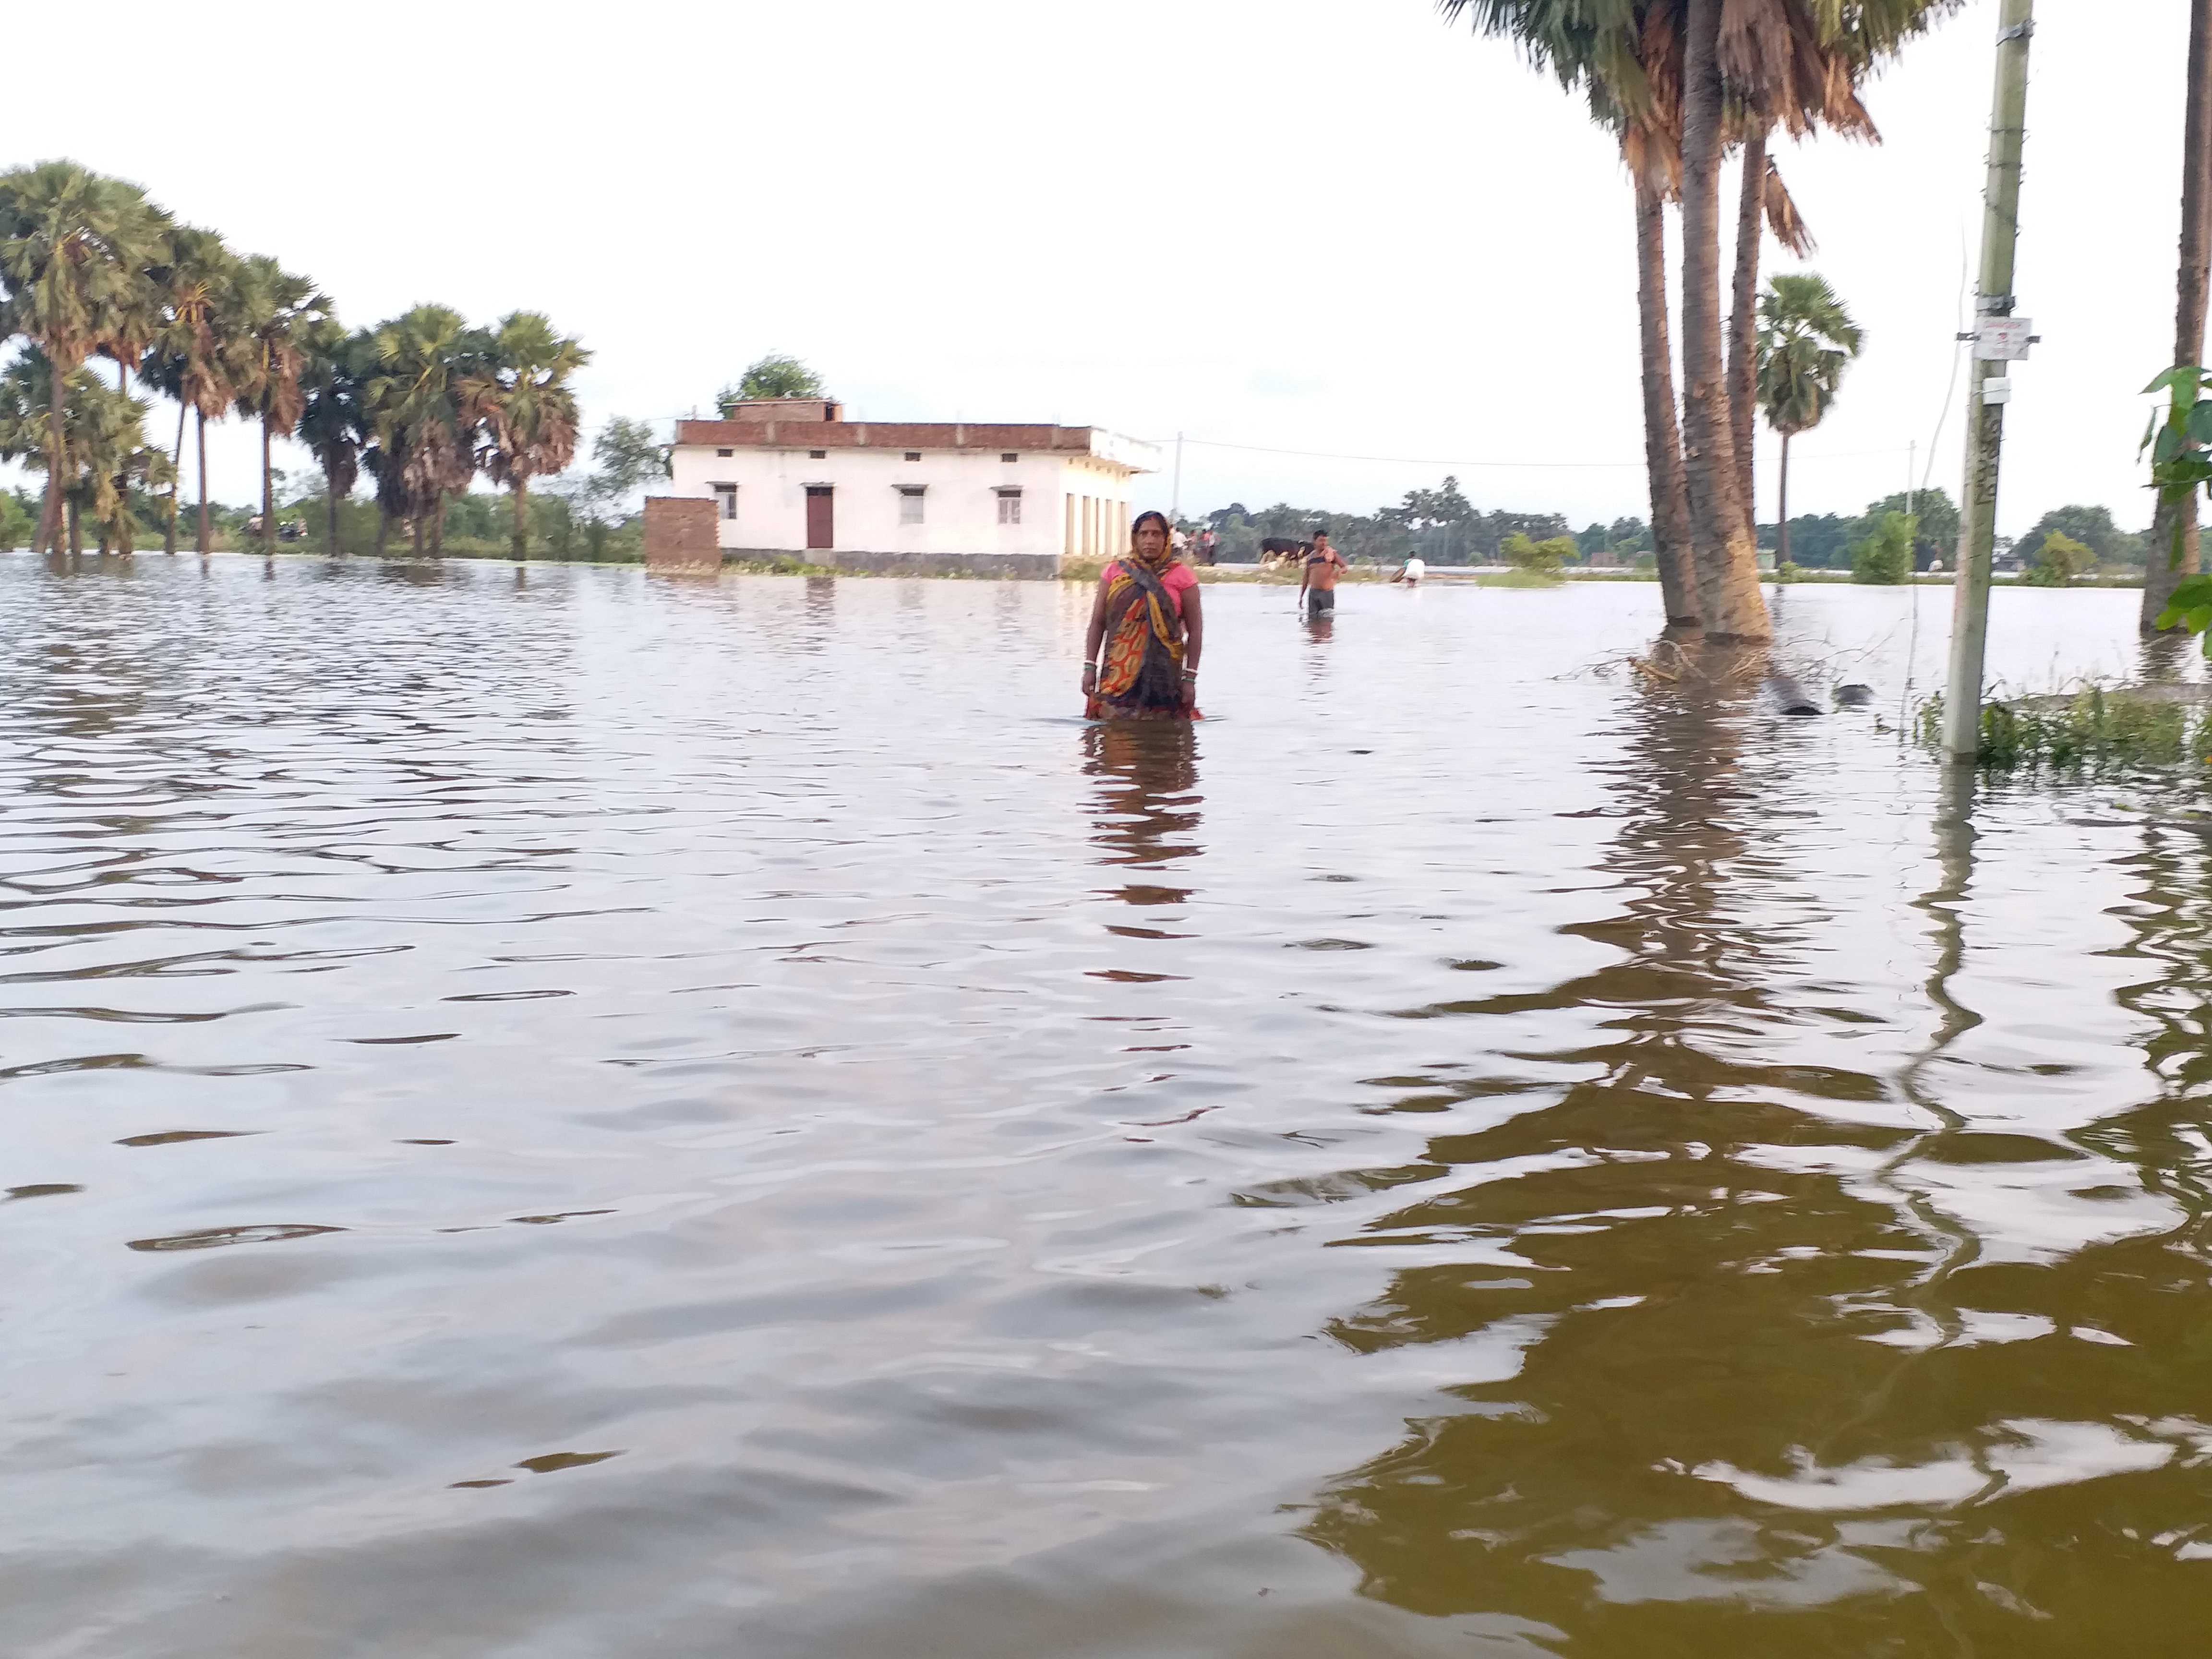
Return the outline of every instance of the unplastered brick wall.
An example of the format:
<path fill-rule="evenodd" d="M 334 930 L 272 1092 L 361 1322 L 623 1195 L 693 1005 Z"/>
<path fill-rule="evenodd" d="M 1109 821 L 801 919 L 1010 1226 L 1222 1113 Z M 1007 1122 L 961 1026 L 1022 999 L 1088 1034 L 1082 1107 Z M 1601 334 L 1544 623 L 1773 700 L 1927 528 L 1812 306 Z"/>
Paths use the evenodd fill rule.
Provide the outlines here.
<path fill-rule="evenodd" d="M 719 567 L 722 556 L 718 542 L 717 506 L 712 500 L 692 497 L 648 497 L 645 503 L 644 537 L 646 562 L 648 568 L 664 569 L 710 569 Z"/>

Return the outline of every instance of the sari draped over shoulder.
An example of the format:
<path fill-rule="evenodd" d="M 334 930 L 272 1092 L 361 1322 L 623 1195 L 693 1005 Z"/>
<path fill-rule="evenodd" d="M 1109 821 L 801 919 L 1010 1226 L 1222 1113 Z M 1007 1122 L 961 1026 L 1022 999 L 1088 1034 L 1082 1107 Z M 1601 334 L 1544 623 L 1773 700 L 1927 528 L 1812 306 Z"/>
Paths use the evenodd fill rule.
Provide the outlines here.
<path fill-rule="evenodd" d="M 1198 717 L 1194 708 L 1185 707 L 1182 673 L 1185 629 L 1179 604 L 1162 580 L 1170 566 L 1150 567 L 1132 557 L 1115 562 L 1106 583 L 1104 658 L 1085 711 L 1090 719 L 1188 720 Z"/>

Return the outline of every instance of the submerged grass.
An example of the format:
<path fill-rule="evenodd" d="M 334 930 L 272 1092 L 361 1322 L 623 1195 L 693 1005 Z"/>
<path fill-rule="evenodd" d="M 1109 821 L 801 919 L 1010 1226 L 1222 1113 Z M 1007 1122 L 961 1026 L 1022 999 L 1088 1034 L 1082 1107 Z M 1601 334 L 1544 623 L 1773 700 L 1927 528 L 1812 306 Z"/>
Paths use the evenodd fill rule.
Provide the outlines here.
<path fill-rule="evenodd" d="M 1985 771 L 2080 773 L 2139 767 L 2178 768 L 2212 765 L 2212 713 L 2201 700 L 2172 690 L 2093 686 L 2076 694 L 1990 702 L 1983 708 L 1978 764 Z M 1923 747 L 1939 746 L 1943 707 L 1941 693 L 1924 701 L 1916 712 L 1915 737 Z"/>

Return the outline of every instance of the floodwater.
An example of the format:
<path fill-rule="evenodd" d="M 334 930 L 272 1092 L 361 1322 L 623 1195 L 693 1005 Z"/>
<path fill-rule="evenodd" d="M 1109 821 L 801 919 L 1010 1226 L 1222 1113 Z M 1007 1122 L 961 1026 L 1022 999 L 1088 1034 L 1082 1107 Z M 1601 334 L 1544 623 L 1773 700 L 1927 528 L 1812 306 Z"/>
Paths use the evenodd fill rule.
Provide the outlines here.
<path fill-rule="evenodd" d="M 1308 633 L 1285 589 L 1214 588 L 1201 726 L 1095 731 L 1072 719 L 1086 594 L 1048 585 L 750 578 L 672 584 L 617 570 L 0 560 L 0 1600 L 14 1659 L 1032 1659 L 2185 1655 L 2212 1621 L 2210 825 L 2194 779 L 2012 781 L 1960 795 L 1897 730 L 1942 657 L 1945 592 L 1796 587 L 1780 596 L 1796 659 L 1880 693 L 1872 711 L 1787 721 L 1738 690 L 1669 688 L 1605 665 L 1648 638 L 1655 588 L 1346 590 L 1332 631 Z M 2133 668 L 2132 593 L 1999 593 L 1993 666 L 2025 689 Z"/>

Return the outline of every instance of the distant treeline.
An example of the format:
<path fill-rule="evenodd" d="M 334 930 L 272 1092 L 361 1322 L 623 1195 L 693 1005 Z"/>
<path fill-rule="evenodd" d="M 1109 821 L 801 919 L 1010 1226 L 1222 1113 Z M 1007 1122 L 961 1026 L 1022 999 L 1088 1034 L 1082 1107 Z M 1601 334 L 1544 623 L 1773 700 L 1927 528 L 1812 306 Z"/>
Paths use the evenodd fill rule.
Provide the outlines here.
<path fill-rule="evenodd" d="M 1187 530 L 1212 529 L 1219 538 L 1216 557 L 1231 562 L 1256 560 L 1262 539 L 1273 538 L 1309 539 L 1316 532 L 1326 532 L 1346 557 L 1395 563 L 1414 553 L 1433 564 L 1497 563 L 1502 543 L 1516 532 L 1539 542 L 1574 533 L 1562 514 L 1480 510 L 1464 498 L 1455 478 L 1447 477 L 1439 490 L 1410 490 L 1401 503 L 1365 515 L 1298 507 L 1285 503 L 1255 510 L 1239 501 L 1183 523 Z M 1624 520 L 1615 527 L 1632 526 L 1640 548 L 1650 546 L 1642 520 Z"/>
<path fill-rule="evenodd" d="M 2148 534 L 2122 531 L 2107 507 L 2076 504 L 2051 509 L 2021 538 L 1997 538 L 1996 552 L 2000 564 L 2033 565 L 2052 536 L 2069 538 L 2088 550 L 2098 568 L 2142 568 Z M 1876 534 L 1886 514 L 1908 511 L 1908 495 L 1900 491 L 1870 503 L 1857 517 L 1838 514 L 1802 515 L 1790 520 L 1792 561 L 1810 568 L 1850 568 L 1855 547 Z M 1944 489 L 1914 492 L 1909 509 L 1917 520 L 1913 561 L 1921 570 L 1940 559 L 1948 568 L 1955 560 L 1960 524 L 1959 508 Z M 1777 545 L 1777 526 L 1764 523 L 1759 526 L 1759 547 L 1770 550 Z"/>
<path fill-rule="evenodd" d="M 1654 546 L 1647 521 L 1628 516 L 1575 530 L 1562 514 L 1480 509 L 1465 498 L 1455 478 L 1448 476 L 1437 490 L 1410 490 L 1401 502 L 1364 515 L 1276 504 L 1256 511 L 1239 502 L 1182 521 L 1186 531 L 1213 530 L 1218 538 L 1217 557 L 1232 562 L 1256 559 L 1263 538 L 1308 538 L 1323 530 L 1348 557 L 1393 564 L 1414 553 L 1436 564 L 1496 563 L 1505 539 L 1518 532 L 1540 544 L 1565 535 L 1576 544 L 1578 564 L 1650 567 Z M 2147 536 L 2119 530 L 2109 508 L 2071 504 L 2049 512 L 2023 538 L 1997 539 L 2000 562 L 2033 565 L 2047 538 L 2062 535 L 2089 549 L 2100 568 L 2142 568 Z M 1854 548 L 1877 534 L 1887 514 L 1907 511 L 1907 495 L 1900 492 L 1871 502 L 1862 514 L 1808 514 L 1790 520 L 1792 561 L 1805 567 L 1842 569 L 1851 568 Z M 1938 559 L 1948 567 L 1955 557 L 1960 517 L 1945 489 L 1915 492 L 1909 505 L 1917 524 L 1913 562 L 1922 570 Z M 1777 526 L 1759 526 L 1760 549 L 1776 549 Z"/>

